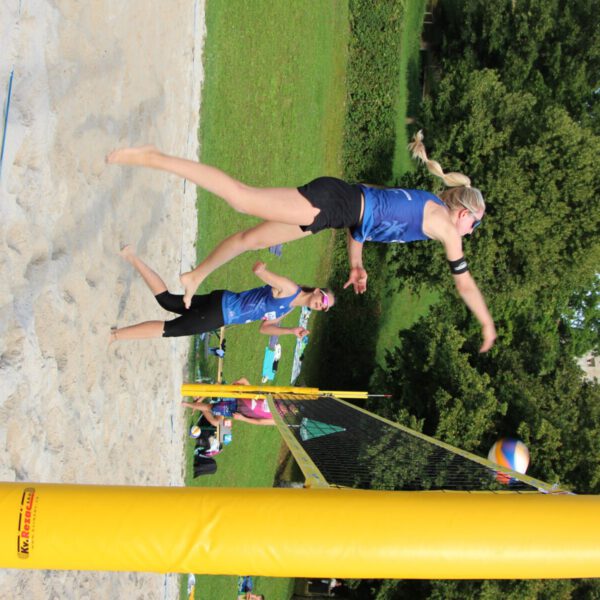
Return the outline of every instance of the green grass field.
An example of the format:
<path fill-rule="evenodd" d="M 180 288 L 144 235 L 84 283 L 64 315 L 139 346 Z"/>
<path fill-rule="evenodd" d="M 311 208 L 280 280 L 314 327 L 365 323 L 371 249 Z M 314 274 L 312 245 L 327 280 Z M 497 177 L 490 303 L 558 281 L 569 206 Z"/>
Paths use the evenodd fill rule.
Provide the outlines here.
<path fill-rule="evenodd" d="M 416 294 L 405 288 L 398 292 L 396 283 L 390 274 L 386 279 L 385 291 L 382 295 L 380 301 L 381 317 L 377 325 L 378 329 L 376 348 L 376 362 L 384 368 L 386 351 L 398 345 L 398 331 L 409 328 L 417 319 L 425 314 L 431 305 L 435 303 L 438 297 L 435 292 L 425 289 Z"/>
<path fill-rule="evenodd" d="M 205 53 L 206 85 L 203 93 L 201 137 L 201 156 L 203 161 L 218 166 L 249 184 L 271 186 L 297 186 L 319 175 L 341 173 L 340 150 L 345 90 L 345 67 L 348 30 L 347 6 L 342 2 L 315 3 L 311 1 L 287 3 L 229 1 L 210 3 L 207 8 L 207 36 Z M 260 284 L 250 270 L 257 259 L 265 260 L 270 268 L 306 284 L 325 284 L 327 248 L 331 235 L 324 234 L 286 246 L 280 259 L 265 250 L 240 257 L 220 269 L 205 282 L 204 289 L 244 289 Z M 238 230 L 252 226 L 257 220 L 238 214 L 226 206 L 222 201 L 202 192 L 199 196 L 199 229 L 198 256 L 203 257 L 220 240 Z M 226 379 L 231 380 L 242 373 L 251 378 L 260 372 L 266 338 L 259 340 L 254 327 L 234 328 L 228 334 L 228 341 L 233 347 L 246 349 L 243 353 L 231 352 L 226 362 Z M 285 357 L 295 341 L 287 338 Z M 288 368 L 284 361 L 280 368 Z"/>
<path fill-rule="evenodd" d="M 286 3 L 228 0 L 207 3 L 207 34 L 204 59 L 206 79 L 203 95 L 201 123 L 201 160 L 219 167 L 249 184 L 269 186 L 297 186 L 323 174 L 340 175 L 342 134 L 344 118 L 346 53 L 348 34 L 347 2 L 315 3 L 309 0 Z M 326 233 L 286 246 L 280 259 L 265 250 L 240 257 L 219 270 L 204 283 L 202 290 L 223 288 L 241 290 L 261 284 L 251 272 L 253 262 L 264 259 L 272 270 L 291 277 L 299 283 L 325 285 L 328 270 L 327 249 L 332 237 Z M 273 486 L 281 442 L 276 428 L 260 428 L 236 422 L 233 443 L 218 458 L 218 471 L 214 476 L 186 481 L 189 485 L 256 487 Z M 259 383 L 267 337 L 257 333 L 258 325 L 228 329 L 224 376 L 229 382 L 243 375 Z M 257 220 L 237 214 L 219 199 L 200 192 L 198 202 L 199 234 L 197 253 L 201 258 L 220 240 L 236 231 L 253 225 Z M 197 599 L 235 598 L 237 577 L 197 577 L 196 594 Z M 256 578 L 255 588 L 270 598 L 290 598 L 293 581 L 286 579 Z M 276 383 L 289 383 L 295 338 L 282 337 L 283 356 L 279 366 Z M 205 372 L 215 371 L 216 359 L 211 358 L 199 367 Z M 193 444 L 191 440 L 185 443 L 189 474 Z M 296 323 L 300 315 L 297 310 L 283 324 Z M 182 577 L 182 598 L 186 582 Z"/>
<path fill-rule="evenodd" d="M 400 182 L 403 174 L 414 169 L 415 164 L 411 159 L 407 151 L 407 146 L 409 139 L 405 122 L 401 117 L 409 116 L 413 117 L 417 114 L 421 96 L 421 88 L 419 75 L 420 67 L 420 37 L 425 9 L 425 2 L 413 0 L 405 3 L 405 7 L 400 47 L 401 59 L 399 63 L 400 75 L 397 83 L 396 100 L 396 115 L 395 148 L 392 167 L 392 182 Z"/>
<path fill-rule="evenodd" d="M 292 3 L 260 2 L 256 0 L 215 0 L 207 3 L 207 35 L 204 54 L 205 74 L 201 114 L 201 161 L 220 167 L 248 184 L 270 186 L 298 186 L 319 175 L 342 176 L 342 148 L 347 95 L 346 74 L 350 28 L 348 1 L 297 0 Z M 281 440 L 275 428 L 235 423 L 233 443 L 217 457 L 218 471 L 214 476 L 192 479 L 193 440 L 185 440 L 188 486 L 272 487 L 281 457 Z M 239 257 L 210 276 L 199 291 L 223 288 L 241 290 L 260 284 L 250 270 L 256 260 L 265 260 L 271 269 L 306 285 L 326 285 L 331 265 L 333 235 L 324 233 L 286 246 L 280 259 L 264 250 Z M 258 384 L 267 337 L 258 334 L 258 324 L 228 329 L 224 376 L 228 383 L 243 375 Z M 199 239 L 197 245 L 198 258 L 204 257 L 221 239 L 243 228 L 251 227 L 257 220 L 236 213 L 221 200 L 201 191 L 198 196 Z M 196 599 L 235 598 L 237 576 L 199 576 L 196 585 Z M 292 596 L 293 579 L 255 578 L 255 589 L 269 598 L 285 599 Z M 295 337 L 281 337 L 283 352 L 275 384 L 289 384 Z M 202 343 L 198 352 L 191 353 L 190 382 L 200 370 L 203 375 L 215 375 L 217 360 L 204 357 Z M 399 122 L 404 122 L 407 95 L 400 94 L 397 104 Z M 386 307 L 394 324 L 397 305 L 392 299 Z M 312 315 L 309 327 L 318 329 L 322 315 Z M 298 323 L 298 310 L 283 325 Z M 186 577 L 181 578 L 181 597 L 185 597 Z M 320 353 L 314 342 L 308 347 L 311 353 Z M 409 160 L 406 150 L 399 168 Z M 302 378 L 310 383 L 310 373 L 303 372 Z M 400 80 L 399 90 L 406 87 Z"/>

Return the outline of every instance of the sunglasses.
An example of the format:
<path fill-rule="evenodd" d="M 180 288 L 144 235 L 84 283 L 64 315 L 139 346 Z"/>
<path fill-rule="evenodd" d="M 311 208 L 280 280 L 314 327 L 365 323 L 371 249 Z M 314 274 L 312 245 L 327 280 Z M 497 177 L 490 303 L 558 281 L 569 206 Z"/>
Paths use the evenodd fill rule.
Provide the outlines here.
<path fill-rule="evenodd" d="M 323 311 L 327 312 L 329 310 L 330 306 L 330 301 L 328 295 L 322 290 L 318 290 L 321 292 L 323 299 L 322 298 L 322 303 Z"/>
<path fill-rule="evenodd" d="M 481 225 L 481 219 L 478 219 L 476 213 L 470 208 L 465 205 L 461 202 L 462 206 L 473 216 L 474 220 L 473 224 L 471 228 L 471 232 L 472 232 Z"/>

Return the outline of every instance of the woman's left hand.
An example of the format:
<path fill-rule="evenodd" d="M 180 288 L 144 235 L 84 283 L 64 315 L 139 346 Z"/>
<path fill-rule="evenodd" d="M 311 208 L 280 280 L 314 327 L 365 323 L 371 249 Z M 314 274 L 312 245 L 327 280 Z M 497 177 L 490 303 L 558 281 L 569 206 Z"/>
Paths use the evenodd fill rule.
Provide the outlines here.
<path fill-rule="evenodd" d="M 488 351 L 493 346 L 495 341 L 497 337 L 495 326 L 492 322 L 491 324 L 484 325 L 482 329 L 483 339 L 483 343 L 479 351 L 480 353 L 484 353 Z"/>

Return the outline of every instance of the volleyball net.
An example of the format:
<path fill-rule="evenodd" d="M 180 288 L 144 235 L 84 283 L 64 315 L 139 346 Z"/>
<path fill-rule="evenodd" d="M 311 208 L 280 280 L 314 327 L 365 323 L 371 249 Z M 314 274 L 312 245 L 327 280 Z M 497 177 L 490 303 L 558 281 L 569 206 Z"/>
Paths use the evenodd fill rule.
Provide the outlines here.
<path fill-rule="evenodd" d="M 315 388 L 243 386 L 210 386 L 203 386 L 202 396 L 213 393 L 262 397 L 267 397 L 276 423 L 284 440 L 302 471 L 308 487 L 331 487 L 407 491 L 445 490 L 452 491 L 492 491 L 566 493 L 557 486 L 522 474 L 372 413 L 347 401 L 367 399 L 368 392 L 349 392 L 321 391 Z"/>

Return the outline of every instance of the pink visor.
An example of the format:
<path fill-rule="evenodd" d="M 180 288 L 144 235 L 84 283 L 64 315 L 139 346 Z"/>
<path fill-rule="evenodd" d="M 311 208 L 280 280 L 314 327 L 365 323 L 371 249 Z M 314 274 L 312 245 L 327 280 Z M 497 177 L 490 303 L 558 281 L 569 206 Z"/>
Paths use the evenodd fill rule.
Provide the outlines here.
<path fill-rule="evenodd" d="M 328 311 L 330 306 L 330 303 L 328 295 L 322 290 L 320 290 L 321 293 L 323 297 L 322 303 L 323 309 L 323 311 Z"/>

